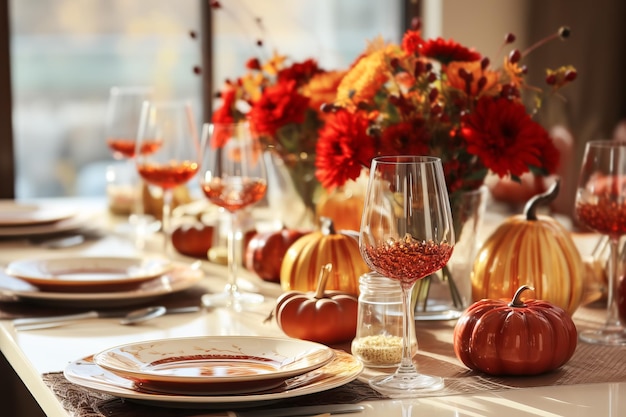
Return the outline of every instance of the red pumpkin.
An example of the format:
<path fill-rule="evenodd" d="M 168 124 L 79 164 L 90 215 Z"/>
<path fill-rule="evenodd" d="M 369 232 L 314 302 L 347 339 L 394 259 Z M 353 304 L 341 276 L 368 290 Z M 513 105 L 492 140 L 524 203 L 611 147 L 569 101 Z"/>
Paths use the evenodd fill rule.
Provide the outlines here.
<path fill-rule="evenodd" d="M 281 266 L 283 259 L 288 248 L 298 239 L 308 233 L 307 231 L 290 229 L 283 227 L 281 230 L 256 233 L 250 240 L 246 246 L 245 259 L 245 264 L 246 268 L 254 272 L 261 278 L 267 281 L 279 283 Z"/>
<path fill-rule="evenodd" d="M 214 235 L 214 227 L 197 222 L 195 223 L 182 225 L 176 228 L 172 233 L 172 244 L 177 251 L 182 254 L 188 256 L 207 259 L 207 252 L 212 247 Z"/>
<path fill-rule="evenodd" d="M 522 285 L 516 292 L 511 302 L 503 300 L 485 299 L 476 302 L 469 307 L 458 320 L 454 330 L 454 348 L 457 358 L 471 369 L 478 370 L 491 375 L 533 375 L 551 371 L 565 364 L 573 355 L 577 342 L 577 330 L 570 316 L 561 308 L 546 301 L 533 299 L 521 301 L 521 293 L 531 288 Z"/>
<path fill-rule="evenodd" d="M 332 268 L 332 264 L 326 264 L 321 270 L 316 291 L 310 292 L 289 291 L 279 296 L 275 309 L 275 314 L 278 325 L 288 336 L 301 339 L 313 341 L 325 344 L 332 344 L 352 340 L 356 334 L 358 299 L 353 295 L 340 291 L 333 290 L 325 291 L 326 284 Z"/>

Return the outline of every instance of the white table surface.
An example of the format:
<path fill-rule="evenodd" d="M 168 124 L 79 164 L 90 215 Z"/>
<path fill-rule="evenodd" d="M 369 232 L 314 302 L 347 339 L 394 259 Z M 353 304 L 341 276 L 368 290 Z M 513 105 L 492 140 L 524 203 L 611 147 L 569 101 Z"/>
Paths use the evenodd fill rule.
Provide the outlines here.
<path fill-rule="evenodd" d="M 284 336 L 274 322 L 263 322 L 272 307 L 275 298 L 280 292 L 276 285 L 266 283 L 246 273 L 250 281 L 268 295 L 267 302 L 254 310 L 235 314 L 223 309 L 180 315 L 170 315 L 133 327 L 119 325 L 115 319 L 95 319 L 56 328 L 16 332 L 10 320 L 0 320 L 0 349 L 48 417 L 65 417 L 69 416 L 51 390 L 44 384 L 41 375 L 48 372 L 61 371 L 70 362 L 116 345 L 151 339 L 212 335 L 249 335 Z M 417 399 L 371 401 L 363 403 L 366 408 L 363 413 L 351 415 L 370 416 L 469 416 L 539 416 L 543 417 L 562 416 L 574 417 L 579 416 L 626 416 L 626 381 L 621 383 L 608 383 L 546 387 L 483 392 L 473 395 L 439 396 Z M 70 249 L 45 250 L 23 241 L 0 241 L 0 266 L 16 259 L 44 255 L 128 255 L 136 252 L 134 245 L 124 237 L 111 236 Z M 207 273 L 201 284 L 217 292 L 223 288 L 225 268 L 207 262 L 203 266 Z M 106 212 L 104 202 L 75 200 L 71 203 L 91 210 Z M 94 219 L 102 226 L 108 227 L 112 224 L 106 215 L 101 214 Z M 152 242 L 147 249 L 156 250 L 160 248 L 159 242 Z M 49 203 L 63 203 L 68 201 L 60 200 Z"/>

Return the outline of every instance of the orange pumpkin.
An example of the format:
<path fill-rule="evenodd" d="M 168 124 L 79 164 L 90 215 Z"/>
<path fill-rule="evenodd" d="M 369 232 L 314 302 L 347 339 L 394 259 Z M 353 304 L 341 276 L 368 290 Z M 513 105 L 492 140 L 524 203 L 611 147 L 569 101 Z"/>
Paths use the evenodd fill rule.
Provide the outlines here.
<path fill-rule="evenodd" d="M 577 343 L 577 330 L 570 316 L 561 308 L 543 300 L 532 300 L 521 301 L 521 293 L 531 288 L 522 285 L 517 291 L 511 301 L 486 299 L 473 303 L 461 316 L 454 327 L 453 344 L 455 353 L 459 360 L 471 369 L 478 370 L 491 375 L 532 375 L 544 373 L 556 369 L 564 364 L 573 356 Z"/>
<path fill-rule="evenodd" d="M 353 294 L 359 294 L 359 277 L 370 270 L 361 257 L 357 239 L 347 233 L 337 232 L 331 219 L 322 217 L 320 230 L 312 232 L 300 238 L 289 247 L 281 265 L 280 278 L 281 286 L 284 291 L 312 291 L 316 289 L 318 272 L 325 264 L 330 263 L 334 266 L 326 287 L 331 290 L 338 290 Z"/>
<path fill-rule="evenodd" d="M 521 285 L 527 285 L 534 288 L 536 297 L 550 302 L 564 309 L 571 315 L 579 307 L 583 295 L 584 265 L 580 254 L 568 231 L 554 218 L 544 215 L 537 215 L 536 211 L 539 206 L 550 202 L 557 196 L 559 183 L 555 182 L 548 192 L 536 196 L 527 203 L 524 215 L 509 216 L 487 239 L 479 251 L 474 262 L 471 280 L 472 284 L 472 294 L 474 301 L 486 298 L 510 298 Z"/>
<path fill-rule="evenodd" d="M 324 290 L 332 270 L 332 264 L 326 264 L 320 271 L 317 287 L 315 292 L 290 291 L 282 294 L 278 299 L 275 309 L 275 314 L 278 325 L 288 336 L 301 339 L 327 344 L 331 344 L 351 340 L 355 337 L 357 320 L 358 300 L 355 296 L 340 291 Z"/>
<path fill-rule="evenodd" d="M 364 196 L 350 190 L 346 190 L 342 187 L 338 187 L 330 193 L 322 195 L 316 206 L 316 215 L 320 217 L 327 217 L 332 219 L 336 228 L 340 230 L 350 230 L 359 231 L 360 225 L 364 203 Z"/>

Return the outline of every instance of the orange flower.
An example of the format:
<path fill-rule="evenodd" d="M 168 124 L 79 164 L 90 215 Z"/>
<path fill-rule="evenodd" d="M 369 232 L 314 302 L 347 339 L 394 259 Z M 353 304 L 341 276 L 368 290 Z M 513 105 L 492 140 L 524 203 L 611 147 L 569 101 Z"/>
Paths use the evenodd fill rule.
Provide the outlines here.
<path fill-rule="evenodd" d="M 445 70 L 448 83 L 452 87 L 462 91 L 471 96 L 476 97 L 483 94 L 489 94 L 491 95 L 499 93 L 499 73 L 491 70 L 483 70 L 480 61 L 472 62 L 453 62 L 449 63 Z"/>
<path fill-rule="evenodd" d="M 384 50 L 378 50 L 367 56 L 361 58 L 358 62 L 345 76 L 338 87 L 336 99 L 336 103 L 342 105 L 347 105 L 351 104 L 356 105 L 360 102 L 370 102 L 376 93 L 388 79 L 388 70 L 386 62 L 386 55 Z"/>

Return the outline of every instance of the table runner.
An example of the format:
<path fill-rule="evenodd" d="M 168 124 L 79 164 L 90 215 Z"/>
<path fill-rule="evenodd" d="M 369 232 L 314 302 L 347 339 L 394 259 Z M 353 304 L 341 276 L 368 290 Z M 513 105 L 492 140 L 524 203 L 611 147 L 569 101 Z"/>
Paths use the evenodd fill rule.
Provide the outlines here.
<path fill-rule="evenodd" d="M 455 322 L 416 322 L 417 336 L 420 350 L 415 360 L 420 372 L 444 377 L 445 389 L 425 395 L 434 396 L 465 394 L 475 394 L 480 392 L 556 385 L 568 385 L 607 382 L 626 382 L 626 347 L 611 347 L 587 344 L 579 342 L 575 353 L 569 362 L 556 371 L 537 376 L 513 377 L 490 377 L 467 369 L 454 355 L 452 341 L 452 332 Z M 66 380 L 61 372 L 43 374 L 43 380 L 53 391 L 68 411 L 77 417 L 175 417 L 182 417 L 196 415 L 199 410 L 185 410 L 152 406 L 121 399 L 105 394 L 97 393 L 73 384 Z M 341 387 L 319 393 L 279 401 L 268 406 L 282 407 L 315 404 L 342 403 L 354 403 L 364 401 L 378 400 L 387 398 L 368 387 L 366 380 L 373 374 L 367 369 L 358 379 Z M 604 321 L 605 311 L 601 306 L 580 308 L 574 317 L 578 330 L 599 326 Z M 346 350 L 346 346 L 336 346 Z"/>

